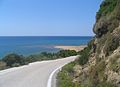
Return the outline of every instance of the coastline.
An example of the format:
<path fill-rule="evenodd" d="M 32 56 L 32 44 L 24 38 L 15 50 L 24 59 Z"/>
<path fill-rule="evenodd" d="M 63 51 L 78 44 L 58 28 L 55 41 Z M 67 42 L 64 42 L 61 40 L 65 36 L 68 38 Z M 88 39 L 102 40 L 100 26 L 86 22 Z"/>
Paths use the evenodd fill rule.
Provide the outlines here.
<path fill-rule="evenodd" d="M 86 47 L 88 46 L 86 45 L 74 46 L 66 46 L 60 45 L 62 46 L 54 46 L 54 48 L 66 50 L 73 50 L 77 51 L 77 52 L 82 50 Z"/>
<path fill-rule="evenodd" d="M 79 46 L 81 44 L 87 44 L 87 42 L 88 42 L 93 38 L 90 36 L 17 36 L 19 37 L 13 36 L 14 37 L 9 36 L 7 37 L 0 37 L 1 43 L 0 42 L 0 47 L 2 51 L 0 51 L 0 59 L 1 59 L 7 55 L 7 54 L 14 53 L 20 54 L 26 56 L 28 56 L 32 54 L 37 54 L 43 52 L 53 52 L 51 53 L 56 52 L 60 50 L 53 47 L 56 46 L 73 46 L 71 45 L 75 46 Z"/>

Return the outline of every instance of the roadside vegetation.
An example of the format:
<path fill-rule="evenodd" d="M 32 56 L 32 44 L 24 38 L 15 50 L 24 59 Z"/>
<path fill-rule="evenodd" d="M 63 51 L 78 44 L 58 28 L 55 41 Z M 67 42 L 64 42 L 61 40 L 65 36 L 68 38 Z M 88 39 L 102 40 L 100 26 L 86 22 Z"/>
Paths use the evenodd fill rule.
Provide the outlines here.
<path fill-rule="evenodd" d="M 58 79 L 58 85 L 57 83 L 58 87 L 79 87 L 79 84 L 71 82 L 73 81 L 73 80 L 74 75 L 73 77 L 74 73 L 73 67 L 76 65 L 76 62 L 72 62 L 62 68 L 62 71 L 59 72 L 57 77 Z"/>
<path fill-rule="evenodd" d="M 47 60 L 51 60 L 61 58 L 70 57 L 68 56 L 73 56 L 77 55 L 77 52 L 73 50 L 60 50 L 59 52 L 55 53 L 51 53 L 43 52 L 39 54 L 30 55 L 25 57 L 26 56 L 16 54 L 16 53 L 9 54 L 4 57 L 0 60 L 0 70 L 7 69 L 7 68 L 16 67 L 29 64 L 30 63 L 38 61 Z"/>
<path fill-rule="evenodd" d="M 88 44 L 86 48 L 85 48 L 81 51 L 77 52 L 77 53 L 79 56 L 79 58 L 75 60 L 75 61 L 70 63 L 66 65 L 61 69 L 63 70 L 59 72 L 57 77 L 58 81 L 58 87 L 83 87 L 85 86 L 81 86 L 79 82 L 75 82 L 73 81 L 75 77 L 75 73 L 74 68 L 76 65 L 81 65 L 81 66 L 85 65 L 88 61 L 89 60 L 90 50 L 92 49 L 92 45 L 94 40 L 91 40 Z"/>
<path fill-rule="evenodd" d="M 88 61 L 89 60 L 89 56 L 91 48 L 92 48 L 90 44 L 92 44 L 92 40 L 88 45 L 89 46 L 83 49 L 85 50 L 80 51 L 77 53 L 79 56 L 79 58 L 75 60 L 75 61 L 70 63 L 66 65 L 61 69 L 63 70 L 59 72 L 57 78 L 58 82 L 57 80 L 58 85 L 57 83 L 58 87 L 84 87 L 86 86 L 81 86 L 79 82 L 74 82 L 75 74 L 74 67 L 77 65 L 81 65 L 81 66 L 85 65 Z"/>
<path fill-rule="evenodd" d="M 117 87 L 117 86 L 110 82 L 105 81 L 107 80 L 106 74 L 105 76 L 104 72 L 105 74 L 106 65 L 105 60 L 103 60 L 99 61 L 96 65 L 90 66 L 88 69 L 87 74 L 85 73 L 83 69 L 78 68 L 78 70 L 76 73 L 75 68 L 77 65 L 83 67 L 86 65 L 87 65 L 88 61 L 90 57 L 90 55 L 92 48 L 90 44 L 94 44 L 93 43 L 89 43 L 88 47 L 84 48 L 85 49 L 79 52 L 78 51 L 78 55 L 79 55 L 81 56 L 77 59 L 76 60 L 76 61 L 70 63 L 64 66 L 60 72 L 58 74 L 57 78 L 58 82 L 57 80 L 58 87 Z M 116 56 L 116 58 L 111 59 L 111 69 L 115 70 L 117 73 L 119 69 L 119 64 L 120 66 L 119 62 L 115 61 L 120 58 L 120 56 Z M 75 74 L 78 73 L 80 74 Z"/>

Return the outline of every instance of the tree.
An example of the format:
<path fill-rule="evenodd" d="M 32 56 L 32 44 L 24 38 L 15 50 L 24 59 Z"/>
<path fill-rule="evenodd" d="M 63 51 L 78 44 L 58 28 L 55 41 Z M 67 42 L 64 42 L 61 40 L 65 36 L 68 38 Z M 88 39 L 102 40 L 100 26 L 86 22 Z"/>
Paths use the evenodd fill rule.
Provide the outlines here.
<path fill-rule="evenodd" d="M 18 55 L 14 53 L 10 54 L 9 54 L 2 59 L 5 63 L 6 61 L 7 66 L 12 67 L 16 65 L 16 64 L 19 65 L 24 65 L 25 64 L 24 57 L 20 55 Z"/>

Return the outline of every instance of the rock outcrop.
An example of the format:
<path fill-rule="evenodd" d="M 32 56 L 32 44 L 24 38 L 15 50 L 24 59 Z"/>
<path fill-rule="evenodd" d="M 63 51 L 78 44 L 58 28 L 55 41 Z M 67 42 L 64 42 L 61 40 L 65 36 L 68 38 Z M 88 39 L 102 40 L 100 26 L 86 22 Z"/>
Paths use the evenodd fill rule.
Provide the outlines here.
<path fill-rule="evenodd" d="M 100 9 L 97 13 L 96 20 L 96 22 L 94 26 L 93 30 L 96 35 L 94 38 L 93 42 L 89 44 L 91 44 L 93 46 L 90 52 L 88 53 L 90 53 L 88 62 L 86 64 L 82 65 L 83 69 L 80 71 L 85 73 L 82 74 L 78 76 L 85 79 L 83 80 L 79 80 L 82 87 L 120 87 L 120 0 L 104 0 L 100 7 Z M 92 51 L 93 50 L 95 51 Z"/>
<path fill-rule="evenodd" d="M 88 47 L 81 52 L 80 53 L 81 57 L 76 61 L 80 63 L 78 65 L 78 63 L 73 67 L 74 73 L 72 73 L 73 83 L 78 84 L 75 87 L 120 87 L 120 0 L 104 0 L 101 5 L 100 8 L 100 9 L 97 13 L 96 18 L 96 22 L 93 29 L 94 33 L 96 34 L 92 41 L 88 44 Z M 75 86 L 71 86 L 73 87 Z"/>

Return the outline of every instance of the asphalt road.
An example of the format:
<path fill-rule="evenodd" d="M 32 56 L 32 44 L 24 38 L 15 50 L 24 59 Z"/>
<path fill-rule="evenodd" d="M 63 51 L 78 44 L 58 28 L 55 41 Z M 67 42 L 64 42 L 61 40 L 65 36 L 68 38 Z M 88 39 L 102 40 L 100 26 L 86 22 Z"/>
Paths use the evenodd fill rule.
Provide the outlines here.
<path fill-rule="evenodd" d="M 46 61 L 44 61 L 32 63 L 31 64 L 20 67 L 8 69 L 6 70 L 0 71 L 0 87 L 47 87 L 48 80 L 52 72 L 58 68 L 72 61 L 77 57 L 75 56 L 70 57 L 61 59 Z"/>

